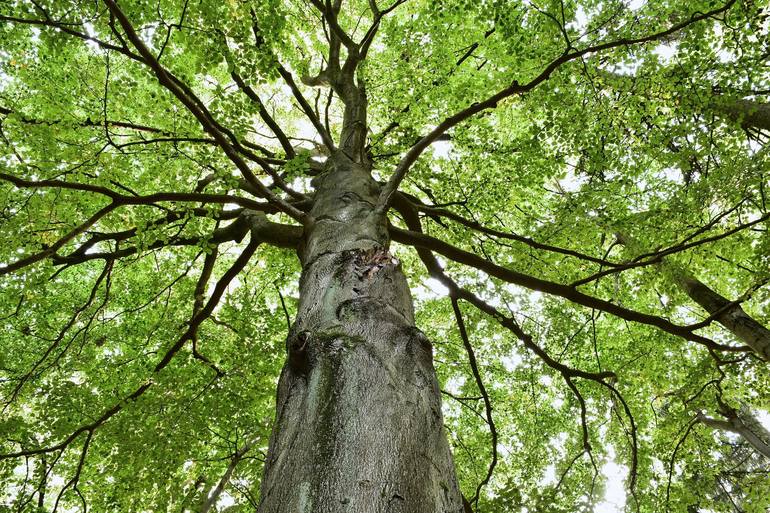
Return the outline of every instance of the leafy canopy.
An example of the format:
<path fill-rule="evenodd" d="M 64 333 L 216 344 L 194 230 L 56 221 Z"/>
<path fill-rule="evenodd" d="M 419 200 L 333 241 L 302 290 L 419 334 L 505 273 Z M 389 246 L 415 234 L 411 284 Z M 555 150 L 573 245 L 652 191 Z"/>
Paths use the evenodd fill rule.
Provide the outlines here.
<path fill-rule="evenodd" d="M 343 61 L 352 51 L 339 33 L 357 43 L 372 35 L 367 55 L 357 64 L 356 83 L 368 98 L 367 149 L 376 179 L 396 185 L 409 207 L 389 210 L 397 254 L 413 288 L 419 325 L 433 341 L 447 428 L 464 494 L 481 511 L 634 511 L 766 511 L 770 504 L 768 462 L 747 439 L 710 421 L 756 416 L 770 410 L 768 362 L 714 320 L 682 287 L 683 276 L 693 276 L 765 326 L 770 322 L 768 190 L 768 9 L 766 0 L 532 1 L 409 0 L 389 5 L 354 0 L 332 3 L 313 0 L 107 0 L 8 0 L 0 8 L 0 455 L 1 511 L 199 511 L 221 479 L 225 486 L 215 508 L 233 512 L 254 510 L 274 409 L 274 387 L 284 359 L 284 339 L 298 300 L 299 262 L 284 243 L 251 247 L 243 219 L 258 211 L 284 226 L 303 222 L 313 177 L 342 132 L 344 102 L 321 78 L 336 48 Z M 624 487 L 620 506 L 605 503 L 607 486 Z"/>

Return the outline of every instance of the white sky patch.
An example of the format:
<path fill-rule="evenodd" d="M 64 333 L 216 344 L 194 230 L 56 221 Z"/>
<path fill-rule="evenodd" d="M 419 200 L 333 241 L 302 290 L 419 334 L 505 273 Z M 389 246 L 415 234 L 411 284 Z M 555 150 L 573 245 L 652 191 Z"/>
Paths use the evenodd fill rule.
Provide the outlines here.
<path fill-rule="evenodd" d="M 755 414 L 757 419 L 764 428 L 770 431 L 770 414 L 766 411 L 761 410 L 757 410 Z"/>
<path fill-rule="evenodd" d="M 0 68 L 0 92 L 6 89 L 13 83 L 14 79 L 9 75 L 4 72 Z M 4 60 L 6 60 L 8 54 L 4 52 L 0 52 L 0 64 L 2 64 Z"/>
<path fill-rule="evenodd" d="M 413 289 L 413 294 L 415 298 L 421 301 L 435 299 L 439 299 L 448 296 L 448 290 L 439 280 L 432 278 L 427 278 L 419 285 Z"/>
<path fill-rule="evenodd" d="M 501 362 L 506 371 L 511 372 L 518 368 L 522 364 L 523 360 L 522 356 L 517 352 L 512 352 L 507 355 L 500 358 L 500 362 Z"/>
<path fill-rule="evenodd" d="M 601 468 L 601 472 L 606 480 L 605 494 L 602 502 L 598 503 L 594 509 L 594 513 L 623 513 L 627 499 L 627 494 L 625 488 L 625 480 L 628 474 L 628 468 L 624 465 L 618 465 L 615 459 L 615 454 L 614 450 L 610 445 L 608 453 L 608 461 Z"/>
<path fill-rule="evenodd" d="M 749 150 L 749 152 L 753 155 L 757 154 L 762 148 L 763 146 L 759 141 L 754 139 L 750 139 L 748 142 Z"/>
<path fill-rule="evenodd" d="M 296 136 L 303 139 L 308 139 L 316 142 L 321 144 L 321 139 L 312 123 L 304 118 L 303 118 L 296 123 L 298 131 Z"/>
<path fill-rule="evenodd" d="M 69 381 L 77 385 L 81 385 L 86 382 L 86 377 L 84 373 L 80 371 L 74 371 L 70 376 Z"/>
<path fill-rule="evenodd" d="M 547 466 L 542 477 L 539 482 L 542 486 L 546 486 L 555 485 L 557 482 L 556 468 L 554 464 L 552 464 Z"/>
<path fill-rule="evenodd" d="M 566 28 L 570 30 L 575 30 L 582 34 L 585 31 L 591 18 L 586 12 L 582 6 L 578 6 L 575 16 L 575 20 L 572 21 L 566 24 Z"/>
<path fill-rule="evenodd" d="M 449 159 L 453 149 L 453 145 L 451 141 L 445 141 L 441 140 L 435 142 L 432 144 L 433 154 L 436 158 L 445 159 Z"/>
<path fill-rule="evenodd" d="M 139 30 L 140 36 L 145 45 L 155 52 L 159 49 L 153 44 L 154 37 L 157 29 L 157 25 L 150 25 Z"/>
<path fill-rule="evenodd" d="M 311 182 L 312 178 L 303 176 L 301 177 L 296 177 L 289 185 L 290 188 L 300 192 L 306 193 L 311 191 Z"/>
<path fill-rule="evenodd" d="M 565 445 L 568 438 L 567 433 L 562 432 L 557 435 L 549 440 L 549 444 L 558 452 L 564 453 L 565 449 Z"/>
<path fill-rule="evenodd" d="M 431 291 L 440 296 L 444 296 L 448 295 L 448 288 L 444 286 L 441 282 L 433 278 L 429 278 L 425 280 L 426 285 L 430 288 Z"/>
<path fill-rule="evenodd" d="M 682 174 L 677 168 L 673 167 L 667 167 L 661 170 L 660 174 L 668 180 L 676 183 L 683 184 L 684 182 Z"/>
<path fill-rule="evenodd" d="M 584 175 L 582 176 L 576 176 L 571 168 L 569 169 L 563 179 L 558 180 L 559 188 L 566 192 L 576 192 L 580 190 L 588 181 L 589 177 Z"/>
<path fill-rule="evenodd" d="M 232 506 L 235 504 L 235 500 L 227 491 L 223 491 L 217 500 L 217 509 L 220 511 Z"/>
<path fill-rule="evenodd" d="M 737 57 L 734 53 L 724 49 L 720 49 L 717 54 L 719 61 L 724 64 L 737 61 Z"/>
<path fill-rule="evenodd" d="M 448 379 L 445 384 L 444 389 L 448 392 L 455 395 L 459 395 L 462 387 L 466 381 L 464 376 L 455 376 Z"/>
<path fill-rule="evenodd" d="M 89 22 L 84 22 L 83 26 L 87 35 L 93 38 L 96 38 L 98 34 L 96 32 L 93 24 Z M 101 47 L 94 41 L 90 41 L 86 40 L 85 43 L 91 50 L 97 50 Z"/>
<path fill-rule="evenodd" d="M 671 43 L 662 43 L 657 46 L 653 51 L 664 63 L 668 63 L 671 61 L 678 51 L 678 42 L 673 42 Z"/>
<path fill-rule="evenodd" d="M 612 66 L 608 68 L 608 70 L 621 75 L 630 76 L 636 75 L 638 70 L 641 66 L 642 62 L 639 60 L 634 60 L 636 61 L 623 63 Z"/>
<path fill-rule="evenodd" d="M 647 0 L 631 0 L 627 2 L 627 7 L 631 10 L 636 11 L 640 9 L 646 5 L 647 4 Z"/>

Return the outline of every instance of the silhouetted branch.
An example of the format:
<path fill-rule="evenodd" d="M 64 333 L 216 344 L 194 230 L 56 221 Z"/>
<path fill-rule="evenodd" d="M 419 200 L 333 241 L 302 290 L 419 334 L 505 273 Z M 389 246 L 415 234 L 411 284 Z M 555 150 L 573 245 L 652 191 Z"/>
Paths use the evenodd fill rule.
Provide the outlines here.
<path fill-rule="evenodd" d="M 457 301 L 457 297 L 453 295 L 450 297 L 453 310 L 461 338 L 468 357 L 471 370 L 480 393 L 484 401 L 487 424 L 489 425 L 491 440 L 491 459 L 487 473 L 483 480 L 479 483 L 473 497 L 468 501 L 478 506 L 478 502 L 482 487 L 486 485 L 490 480 L 494 471 L 498 458 L 497 446 L 498 434 L 494 421 L 492 413 L 492 405 L 487 391 L 480 374 L 474 350 L 470 342 L 463 317 Z"/>

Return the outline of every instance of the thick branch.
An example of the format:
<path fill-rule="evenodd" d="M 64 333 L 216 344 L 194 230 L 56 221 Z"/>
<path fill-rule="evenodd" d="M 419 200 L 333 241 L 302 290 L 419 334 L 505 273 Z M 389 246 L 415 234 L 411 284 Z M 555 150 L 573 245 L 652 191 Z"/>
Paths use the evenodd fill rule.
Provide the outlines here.
<path fill-rule="evenodd" d="M 272 203 L 289 216 L 301 222 L 307 221 L 307 215 L 293 207 L 276 196 L 258 180 L 251 170 L 241 157 L 238 150 L 234 145 L 226 135 L 224 130 L 214 119 L 199 99 L 194 96 L 188 88 L 164 68 L 160 64 L 138 35 L 130 22 L 114 0 L 103 0 L 120 24 L 128 38 L 155 74 L 160 84 L 170 91 L 198 120 L 206 132 L 212 136 L 245 178 L 259 191 L 260 195 Z"/>
<path fill-rule="evenodd" d="M 740 417 L 736 415 L 728 418 L 727 420 L 721 420 L 708 417 L 700 411 L 697 416 L 697 420 L 701 423 L 713 429 L 724 431 L 728 431 L 739 435 L 754 448 L 758 452 L 770 460 L 770 442 L 765 441 L 747 426 Z"/>
<path fill-rule="evenodd" d="M 62 247 L 71 240 L 84 232 L 98 221 L 109 213 L 116 209 L 118 205 L 113 202 L 102 208 L 85 221 L 66 234 L 50 246 L 39 252 L 16 261 L 0 268 L 0 276 L 8 274 L 52 256 Z"/>
<path fill-rule="evenodd" d="M 17 188 L 60 188 L 100 194 L 111 198 L 116 206 L 135 205 L 151 205 L 158 202 L 168 201 L 173 202 L 193 202 L 222 204 L 233 203 L 248 209 L 270 213 L 275 213 L 279 210 L 275 205 L 226 194 L 185 193 L 181 192 L 159 192 L 144 196 L 131 196 L 123 195 L 106 187 L 89 184 L 52 179 L 40 180 L 28 180 L 4 173 L 0 173 L 0 179 L 13 183 Z M 253 193 L 253 188 L 248 190 Z"/>
<path fill-rule="evenodd" d="M 690 298 L 714 316 L 715 320 L 754 350 L 761 359 L 770 362 L 770 330 L 746 313 L 740 305 L 732 302 L 707 286 L 688 273 L 680 269 L 678 275 L 675 280 Z"/>
<path fill-rule="evenodd" d="M 661 317 L 643 313 L 628 309 L 608 301 L 585 294 L 572 287 L 548 281 L 501 267 L 476 255 L 424 234 L 391 227 L 390 232 L 394 241 L 434 251 L 462 264 L 475 268 L 501 280 L 534 290 L 565 298 L 574 303 L 609 313 L 623 319 L 656 327 L 664 331 L 691 341 L 697 342 L 709 348 L 724 351 L 742 352 L 749 349 L 745 347 L 735 347 L 719 344 L 708 338 L 695 334 L 689 327 L 677 325 Z"/>
<path fill-rule="evenodd" d="M 277 68 L 279 73 L 289 87 L 304 113 L 311 122 L 323 141 L 323 144 L 331 151 L 335 150 L 335 145 L 330 135 L 326 130 L 319 119 L 315 114 L 312 108 L 300 91 L 291 73 L 279 63 Z"/>
<path fill-rule="evenodd" d="M 245 443 L 242 448 L 236 451 L 233 455 L 226 471 L 215 487 L 206 498 L 201 508 L 199 513 L 208 513 L 215 504 L 226 486 L 229 482 L 236 467 L 247 453 L 253 446 L 255 441 L 250 440 Z"/>
<path fill-rule="evenodd" d="M 239 74 L 233 71 L 231 76 L 238 86 L 244 93 L 251 100 L 257 105 L 258 111 L 260 116 L 278 139 L 286 155 L 287 159 L 293 158 L 296 153 L 287 136 L 269 113 L 256 92 L 241 78 Z"/>
<path fill-rule="evenodd" d="M 731 301 L 717 293 L 695 277 L 686 269 L 668 259 L 662 259 L 662 255 L 654 257 L 672 279 L 689 298 L 697 303 L 710 314 L 709 318 L 697 325 L 704 326 L 715 320 L 723 326 L 740 340 L 746 343 L 761 358 L 766 361 L 770 361 L 770 330 L 746 313 L 739 304 L 747 298 L 737 301 Z M 618 241 L 623 244 L 639 245 L 634 239 L 626 234 L 618 234 Z M 671 254 L 666 250 L 658 253 L 658 255 Z M 674 247 L 682 247 L 681 244 Z"/>

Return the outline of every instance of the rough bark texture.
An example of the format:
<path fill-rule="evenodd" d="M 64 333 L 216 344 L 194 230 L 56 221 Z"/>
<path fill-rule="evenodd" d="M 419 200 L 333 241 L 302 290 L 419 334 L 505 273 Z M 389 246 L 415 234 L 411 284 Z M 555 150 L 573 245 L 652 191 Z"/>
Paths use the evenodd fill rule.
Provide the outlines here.
<path fill-rule="evenodd" d="M 365 165 L 355 163 L 340 150 L 330 158 L 325 172 L 316 177 L 312 226 L 307 227 L 300 255 L 303 267 L 297 318 L 287 341 L 288 358 L 279 380 L 276 419 L 262 483 L 259 513 L 296 512 L 401 512 L 406 513 L 463 512 L 463 504 L 442 422 L 439 391 L 432 362 L 431 344 L 415 326 L 409 288 L 397 260 L 389 253 L 386 219 L 373 211 L 379 189 Z"/>

